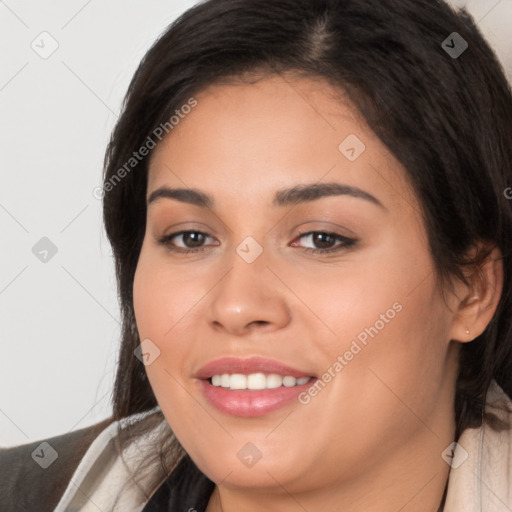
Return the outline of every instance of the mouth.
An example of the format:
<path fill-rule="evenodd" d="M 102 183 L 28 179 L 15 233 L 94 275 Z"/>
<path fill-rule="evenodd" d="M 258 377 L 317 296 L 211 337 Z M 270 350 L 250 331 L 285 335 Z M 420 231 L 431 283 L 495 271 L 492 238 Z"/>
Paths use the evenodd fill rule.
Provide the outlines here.
<path fill-rule="evenodd" d="M 316 376 L 311 373 L 294 368 L 277 361 L 260 358 L 241 359 L 229 357 L 212 361 L 204 366 L 195 376 L 199 380 L 201 391 L 209 403 L 219 411 L 232 416 L 253 417 L 265 415 L 294 403 L 299 406 L 297 397 L 317 380 Z"/>

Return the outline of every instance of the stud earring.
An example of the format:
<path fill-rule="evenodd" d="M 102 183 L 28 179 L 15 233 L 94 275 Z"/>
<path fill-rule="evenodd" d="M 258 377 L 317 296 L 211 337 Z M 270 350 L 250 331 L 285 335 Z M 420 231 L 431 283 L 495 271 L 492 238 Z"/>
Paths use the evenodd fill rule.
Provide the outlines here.
<path fill-rule="evenodd" d="M 470 330 L 467 326 L 466 328 L 466 334 L 469 335 L 470 334 Z"/>

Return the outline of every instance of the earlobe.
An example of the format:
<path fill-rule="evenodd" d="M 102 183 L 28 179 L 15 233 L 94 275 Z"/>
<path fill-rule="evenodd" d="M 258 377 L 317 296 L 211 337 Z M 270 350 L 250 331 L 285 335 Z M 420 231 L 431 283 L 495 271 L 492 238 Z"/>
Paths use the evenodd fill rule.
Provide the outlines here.
<path fill-rule="evenodd" d="M 464 288 L 463 298 L 459 302 L 454 317 L 452 326 L 451 339 L 464 343 L 472 341 L 483 333 L 493 317 L 501 296 L 503 284 L 503 273 L 502 254 L 495 246 L 485 259 L 466 275 L 467 284 Z M 480 251 L 485 249 L 481 246 Z"/>

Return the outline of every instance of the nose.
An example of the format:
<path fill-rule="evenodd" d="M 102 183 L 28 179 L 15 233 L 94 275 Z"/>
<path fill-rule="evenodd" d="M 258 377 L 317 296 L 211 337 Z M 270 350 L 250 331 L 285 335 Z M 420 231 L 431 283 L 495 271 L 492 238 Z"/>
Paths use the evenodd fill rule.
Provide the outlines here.
<path fill-rule="evenodd" d="M 218 331 L 223 331 L 228 334 L 239 336 L 258 330 L 262 332 L 271 332 L 284 327 L 289 323 L 291 317 L 286 295 L 286 289 L 266 266 L 265 250 L 253 263 L 247 263 L 235 252 L 230 261 L 230 269 L 220 280 L 209 295 L 210 299 L 207 309 L 207 321 L 212 328 Z"/>

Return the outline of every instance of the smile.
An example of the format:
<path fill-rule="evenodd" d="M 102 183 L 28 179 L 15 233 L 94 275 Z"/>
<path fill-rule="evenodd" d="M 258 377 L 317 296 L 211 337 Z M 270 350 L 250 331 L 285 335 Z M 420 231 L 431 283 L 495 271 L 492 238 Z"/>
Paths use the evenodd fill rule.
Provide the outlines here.
<path fill-rule="evenodd" d="M 312 377 L 306 377 L 296 378 L 292 376 L 283 376 L 273 373 L 269 374 L 259 373 L 254 373 L 247 375 L 238 373 L 230 374 L 221 374 L 213 375 L 210 381 L 213 386 L 231 389 L 232 390 L 253 390 L 274 389 L 282 387 L 293 387 L 299 385 L 304 385 L 310 381 Z"/>

